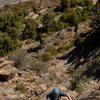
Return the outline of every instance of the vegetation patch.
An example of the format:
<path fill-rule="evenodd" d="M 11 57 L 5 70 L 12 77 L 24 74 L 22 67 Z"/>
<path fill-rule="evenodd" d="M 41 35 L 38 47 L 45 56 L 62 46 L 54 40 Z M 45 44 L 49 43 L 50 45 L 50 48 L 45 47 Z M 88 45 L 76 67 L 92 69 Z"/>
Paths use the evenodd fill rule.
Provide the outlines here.
<path fill-rule="evenodd" d="M 58 51 L 54 48 L 50 48 L 52 49 L 48 49 L 47 52 L 49 52 L 53 55 L 57 55 L 58 53 Z"/>
<path fill-rule="evenodd" d="M 16 91 L 25 92 L 26 91 L 26 87 L 22 84 L 17 84 L 16 88 L 15 89 Z"/>
<path fill-rule="evenodd" d="M 42 60 L 45 62 L 49 61 L 51 58 L 51 54 L 49 53 L 43 53 L 41 56 Z"/>
<path fill-rule="evenodd" d="M 59 53 L 62 53 L 68 50 L 74 45 L 74 41 L 72 41 L 74 40 L 70 41 L 70 43 L 66 45 L 62 46 L 59 46 L 57 50 Z"/>

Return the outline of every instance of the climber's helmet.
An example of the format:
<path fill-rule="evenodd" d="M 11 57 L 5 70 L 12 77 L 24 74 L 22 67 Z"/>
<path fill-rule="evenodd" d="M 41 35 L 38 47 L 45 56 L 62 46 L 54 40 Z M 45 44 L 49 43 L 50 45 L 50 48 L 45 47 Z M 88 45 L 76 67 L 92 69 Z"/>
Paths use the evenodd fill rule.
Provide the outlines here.
<path fill-rule="evenodd" d="M 57 97 L 59 96 L 60 92 L 58 88 L 54 88 L 53 91 L 54 96 Z"/>

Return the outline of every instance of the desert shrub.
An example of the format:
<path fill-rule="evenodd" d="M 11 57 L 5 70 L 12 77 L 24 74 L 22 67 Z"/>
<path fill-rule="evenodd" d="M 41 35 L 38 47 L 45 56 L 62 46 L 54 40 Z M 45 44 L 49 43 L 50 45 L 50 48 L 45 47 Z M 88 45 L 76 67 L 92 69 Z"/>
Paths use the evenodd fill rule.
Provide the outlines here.
<path fill-rule="evenodd" d="M 14 61 L 15 62 L 15 66 L 16 68 L 20 68 L 26 64 L 25 62 L 26 58 L 25 57 L 27 53 L 27 51 L 23 50 L 19 48 L 20 49 L 17 49 L 14 51 L 10 53 L 9 52 L 8 59 Z"/>
<path fill-rule="evenodd" d="M 76 9 L 75 11 L 77 14 L 78 18 L 78 22 L 81 22 L 83 14 L 83 10 L 79 9 Z"/>
<path fill-rule="evenodd" d="M 36 60 L 36 59 L 35 60 L 31 60 L 29 61 L 30 63 L 28 63 L 30 66 L 33 66 L 31 67 L 32 70 L 35 70 L 37 73 L 46 73 L 48 69 L 48 65 L 47 64 L 45 64 L 45 62 L 43 62 L 40 58 Z M 30 61 L 31 61 L 31 62 Z"/>
<path fill-rule="evenodd" d="M 19 42 L 17 42 L 16 45 L 17 48 L 21 48 L 23 44 Z"/>
<path fill-rule="evenodd" d="M 79 3 L 80 6 L 89 6 L 93 5 L 93 1 L 91 0 L 80 0 Z"/>
<path fill-rule="evenodd" d="M 16 13 L 9 12 L 1 15 L 0 16 L 0 23 L 1 21 L 0 26 L 0 30 L 4 32 L 6 31 L 7 27 L 15 27 L 21 29 L 23 28 L 23 23 L 22 23 L 24 19 L 24 14 L 20 15 Z M 23 9 L 22 12 L 23 14 Z"/>
<path fill-rule="evenodd" d="M 67 13 L 65 12 L 64 12 L 60 20 L 63 22 L 67 22 L 71 25 L 75 25 L 78 21 L 78 16 L 76 12 L 72 10 L 70 10 L 72 11 Z"/>
<path fill-rule="evenodd" d="M 47 52 L 49 52 L 53 55 L 57 55 L 58 53 L 58 51 L 54 48 L 50 48 L 52 49 L 48 49 Z"/>
<path fill-rule="evenodd" d="M 15 27 L 7 27 L 7 30 L 6 30 L 8 34 L 9 37 L 13 40 L 19 40 L 20 39 L 21 31 Z"/>
<path fill-rule="evenodd" d="M 22 84 L 17 84 L 17 86 L 15 88 L 16 91 L 25 92 L 26 91 L 26 87 Z"/>
<path fill-rule="evenodd" d="M 54 42 L 54 45 L 57 46 L 61 44 L 61 42 L 62 41 L 58 40 Z"/>
<path fill-rule="evenodd" d="M 14 23 L 15 27 L 18 29 L 22 30 L 23 28 L 23 23 L 20 21 L 18 21 Z"/>
<path fill-rule="evenodd" d="M 66 51 L 66 50 L 65 46 L 61 46 L 56 50 L 60 53 L 62 53 Z"/>
<path fill-rule="evenodd" d="M 47 72 L 48 68 L 49 67 L 45 64 L 46 63 L 42 61 L 39 57 L 38 55 L 36 59 L 34 56 L 33 58 L 34 54 L 33 55 L 28 57 L 27 54 L 28 54 L 26 50 L 18 49 L 17 50 L 13 51 L 15 52 L 9 53 L 8 58 L 9 60 L 13 60 L 15 63 L 15 67 L 19 69 L 23 69 L 22 68 L 34 70 L 39 73 L 40 73 L 44 72 L 43 73 Z"/>
<path fill-rule="evenodd" d="M 11 51 L 14 51 L 12 50 L 16 49 L 16 43 L 13 43 L 15 42 L 8 37 L 3 37 L 5 38 L 0 38 L 0 56 L 4 56 L 5 55 Z"/>
<path fill-rule="evenodd" d="M 83 91 L 84 87 L 81 81 L 73 82 L 71 79 L 70 83 L 71 81 L 71 86 L 70 84 L 69 89 L 73 91 L 73 90 L 79 93 L 81 93 Z"/>
<path fill-rule="evenodd" d="M 60 22 L 56 23 L 55 29 L 56 31 L 64 29 L 68 27 L 70 25 L 66 22 Z"/>
<path fill-rule="evenodd" d="M 28 15 L 28 10 L 24 7 L 22 8 L 18 8 L 16 12 L 17 15 L 23 17 L 23 18 Z"/>
<path fill-rule="evenodd" d="M 41 56 L 42 60 L 45 62 L 49 61 L 51 58 L 51 54 L 49 53 L 43 53 Z"/>
<path fill-rule="evenodd" d="M 22 34 L 22 39 L 35 39 L 36 37 L 36 31 L 37 25 L 35 21 L 31 19 L 29 19 L 26 21 L 26 25 L 24 30 Z"/>
<path fill-rule="evenodd" d="M 66 44 L 65 49 L 68 50 L 73 46 L 73 42 L 74 41 L 70 42 L 71 43 L 67 45 Z"/>
<path fill-rule="evenodd" d="M 89 13 L 88 12 L 84 12 L 83 16 L 81 20 L 84 21 L 86 21 L 89 17 Z"/>
<path fill-rule="evenodd" d="M 52 14 L 47 14 L 49 13 L 45 14 L 42 18 L 42 22 L 44 27 L 47 32 L 51 29 L 51 27 L 54 23 L 54 15 Z"/>
<path fill-rule="evenodd" d="M 71 40 L 69 44 L 63 46 L 59 46 L 57 50 L 59 53 L 62 53 L 70 49 L 74 44 L 74 40 Z"/>

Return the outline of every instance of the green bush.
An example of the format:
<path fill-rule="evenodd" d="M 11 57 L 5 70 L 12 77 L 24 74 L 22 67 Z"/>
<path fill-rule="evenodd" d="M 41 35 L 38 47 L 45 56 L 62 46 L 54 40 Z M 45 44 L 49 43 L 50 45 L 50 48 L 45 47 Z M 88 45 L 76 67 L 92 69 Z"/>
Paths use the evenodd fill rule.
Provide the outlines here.
<path fill-rule="evenodd" d="M 74 44 L 74 40 L 71 40 L 69 44 L 62 46 L 61 46 L 56 50 L 60 53 L 62 53 L 70 49 Z"/>
<path fill-rule="evenodd" d="M 6 38 L 1 39 L 3 38 L 0 38 L 0 56 L 4 56 L 5 55 L 16 48 L 16 45 L 13 40 L 12 40 L 8 37 L 4 37 Z"/>
<path fill-rule="evenodd" d="M 9 37 L 13 40 L 19 40 L 20 39 L 21 31 L 15 27 L 7 27 L 6 33 L 7 32 Z"/>
<path fill-rule="evenodd" d="M 23 44 L 19 42 L 16 43 L 16 47 L 17 47 L 21 48 Z"/>
<path fill-rule="evenodd" d="M 61 46 L 56 50 L 60 53 L 62 53 L 66 51 L 66 47 L 65 46 Z"/>
<path fill-rule="evenodd" d="M 17 84 L 16 88 L 15 89 L 16 91 L 25 92 L 26 91 L 26 87 L 22 84 Z"/>
<path fill-rule="evenodd" d="M 83 14 L 82 21 L 86 21 L 89 17 L 89 16 L 88 12 L 86 12 Z"/>
<path fill-rule="evenodd" d="M 79 3 L 80 6 L 92 6 L 93 5 L 93 1 L 91 0 L 80 0 Z"/>
<path fill-rule="evenodd" d="M 64 29 L 68 27 L 70 25 L 66 22 L 60 22 L 56 23 L 55 29 L 56 31 Z"/>
<path fill-rule="evenodd" d="M 72 12 L 67 12 L 69 13 L 64 12 L 60 20 L 63 22 L 67 22 L 71 25 L 75 25 L 78 21 L 78 16 L 76 12 L 72 10 Z"/>
<path fill-rule="evenodd" d="M 47 51 L 49 52 L 53 55 L 57 55 L 58 53 L 58 51 L 54 48 L 52 48 Z"/>
<path fill-rule="evenodd" d="M 22 34 L 22 39 L 35 39 L 36 37 L 36 33 L 37 25 L 35 21 L 31 19 L 29 19 L 26 21 L 26 25 L 24 30 Z"/>
<path fill-rule="evenodd" d="M 61 42 L 62 41 L 58 40 L 56 41 L 55 41 L 54 45 L 57 46 L 61 44 Z"/>
<path fill-rule="evenodd" d="M 70 84 L 69 89 L 73 91 L 73 90 L 79 93 L 81 93 L 82 92 L 84 87 L 82 85 L 84 84 L 81 84 L 81 81 L 73 82 L 76 80 L 72 81 L 69 82 L 71 82 L 71 86 Z"/>
<path fill-rule="evenodd" d="M 51 55 L 48 53 L 43 53 L 41 56 L 42 60 L 45 62 L 49 61 L 51 59 Z"/>
<path fill-rule="evenodd" d="M 47 14 L 49 13 L 45 14 L 42 18 L 42 21 L 44 28 L 48 33 L 49 29 L 50 31 L 52 27 L 55 23 L 53 22 L 55 22 L 54 19 L 54 15 L 52 14 Z"/>

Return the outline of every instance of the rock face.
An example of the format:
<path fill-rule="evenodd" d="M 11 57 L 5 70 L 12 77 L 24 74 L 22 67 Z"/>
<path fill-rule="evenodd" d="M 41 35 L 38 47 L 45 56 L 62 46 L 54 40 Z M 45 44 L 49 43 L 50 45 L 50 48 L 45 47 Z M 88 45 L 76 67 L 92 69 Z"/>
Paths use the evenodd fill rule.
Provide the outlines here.
<path fill-rule="evenodd" d="M 0 58 L 0 81 L 2 82 L 3 81 L 7 81 L 15 76 L 18 72 L 18 71 L 14 66 L 13 68 L 14 64 L 12 61 L 9 61 L 2 58 Z"/>

